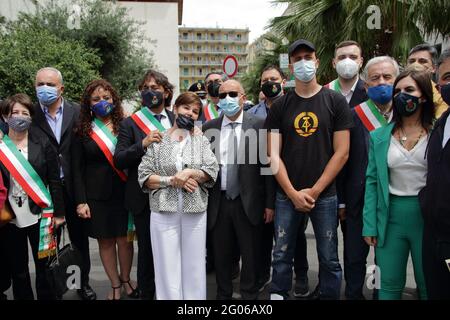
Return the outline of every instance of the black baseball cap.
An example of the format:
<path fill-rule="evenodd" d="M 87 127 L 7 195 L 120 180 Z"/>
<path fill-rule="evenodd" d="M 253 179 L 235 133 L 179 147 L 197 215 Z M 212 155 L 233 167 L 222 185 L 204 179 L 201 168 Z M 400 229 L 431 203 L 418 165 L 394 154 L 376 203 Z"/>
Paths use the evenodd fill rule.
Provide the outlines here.
<path fill-rule="evenodd" d="M 196 93 L 199 96 L 203 98 L 205 95 L 206 97 L 206 89 L 205 84 L 201 81 L 199 81 L 194 83 L 189 87 L 188 91 Z"/>
<path fill-rule="evenodd" d="M 314 52 L 316 51 L 315 46 L 310 42 L 306 40 L 302 39 L 299 39 L 297 40 L 289 46 L 288 51 L 289 57 L 291 57 L 294 52 L 302 47 L 306 48 Z"/>

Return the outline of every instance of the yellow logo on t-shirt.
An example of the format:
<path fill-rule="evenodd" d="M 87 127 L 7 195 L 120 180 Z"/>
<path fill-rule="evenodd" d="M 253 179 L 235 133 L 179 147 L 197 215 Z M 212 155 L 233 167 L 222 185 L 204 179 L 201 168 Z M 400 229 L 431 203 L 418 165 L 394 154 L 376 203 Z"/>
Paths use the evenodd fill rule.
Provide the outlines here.
<path fill-rule="evenodd" d="M 294 122 L 294 126 L 298 134 L 303 137 L 308 137 L 310 136 L 317 131 L 318 126 L 319 122 L 317 116 L 312 112 L 301 112 L 296 118 Z"/>

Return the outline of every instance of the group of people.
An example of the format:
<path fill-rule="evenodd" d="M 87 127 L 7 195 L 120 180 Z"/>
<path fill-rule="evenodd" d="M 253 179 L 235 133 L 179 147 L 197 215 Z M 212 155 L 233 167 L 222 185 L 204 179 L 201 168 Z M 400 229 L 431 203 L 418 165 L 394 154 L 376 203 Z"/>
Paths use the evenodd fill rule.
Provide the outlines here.
<path fill-rule="evenodd" d="M 15 219 L 0 227 L 0 294 L 6 299 L 4 292 L 12 285 L 14 299 L 34 299 L 28 267 L 28 240 L 31 246 L 36 269 L 36 291 L 38 299 L 58 299 L 46 275 L 46 259 L 54 254 L 61 228 L 66 222 L 72 243 L 82 254 L 80 297 L 85 300 L 96 300 L 96 294 L 89 284 L 90 257 L 88 237 L 97 238 L 101 261 L 111 284 L 107 299 L 116 300 L 126 295 L 130 298 L 169 300 L 206 300 L 206 276 L 208 269 L 215 269 L 217 287 L 216 298 L 226 300 L 233 298 L 233 278 L 240 273 L 240 293 L 243 299 L 254 300 L 269 285 L 270 299 L 289 299 L 295 270 L 294 296 L 323 299 L 339 299 L 343 274 L 338 255 L 337 231 L 340 224 L 344 237 L 344 256 L 345 298 L 359 300 L 363 298 L 368 250 L 373 245 L 381 282 L 376 295 L 378 299 L 400 299 L 405 285 L 407 260 L 411 252 L 420 299 L 450 299 L 450 202 L 446 197 L 446 186 L 450 184 L 450 124 L 448 106 L 450 102 L 450 50 L 444 51 L 438 62 L 436 49 L 428 44 L 413 47 L 402 73 L 395 59 L 387 56 L 372 57 L 364 66 L 362 47 L 355 41 L 344 41 L 336 46 L 333 64 L 339 77 L 323 86 L 318 83 L 316 73 L 320 63 L 314 44 L 301 38 L 289 46 L 289 68 L 295 79 L 295 89 L 285 90 L 286 74 L 276 66 L 266 66 L 261 75 L 262 102 L 245 111 L 247 99 L 243 85 L 220 72 L 213 72 L 172 101 L 174 87 L 165 75 L 154 70 L 147 71 L 139 84 L 141 109 L 126 117 L 118 92 L 107 80 L 92 80 L 86 87 L 78 105 L 63 98 L 64 86 L 63 77 L 57 69 L 46 67 L 37 72 L 35 84 L 38 103 L 33 105 L 29 96 L 20 93 L 7 98 L 1 105 L 0 180 L 0 204 L 14 213 Z M 319 285 L 312 291 L 309 287 L 306 230 L 309 220 L 314 230 L 319 264 Z M 134 234 L 138 240 L 137 282 L 130 278 Z"/>

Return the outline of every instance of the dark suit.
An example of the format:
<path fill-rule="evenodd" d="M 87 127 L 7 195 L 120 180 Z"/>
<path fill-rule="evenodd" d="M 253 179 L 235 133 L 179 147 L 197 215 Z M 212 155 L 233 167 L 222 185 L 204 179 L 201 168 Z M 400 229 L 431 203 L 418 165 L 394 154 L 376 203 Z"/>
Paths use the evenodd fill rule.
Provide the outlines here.
<path fill-rule="evenodd" d="M 73 180 L 71 166 L 71 146 L 74 136 L 74 128 L 78 120 L 81 107 L 77 104 L 64 99 L 63 115 L 60 143 L 56 138 L 46 119 L 44 112 L 39 104 L 35 104 L 35 113 L 33 117 L 33 126 L 41 131 L 45 134 L 56 151 L 58 156 L 59 167 L 62 168 L 63 174 L 64 198 L 67 224 L 71 242 L 80 250 L 83 257 L 82 274 L 82 284 L 87 284 L 89 280 L 90 265 L 89 242 L 84 220 L 78 217 L 76 213 L 76 207 L 74 203 Z"/>
<path fill-rule="evenodd" d="M 359 79 L 356 86 L 354 91 L 352 97 L 349 102 L 349 106 L 352 108 L 368 100 L 368 97 L 364 86 L 365 82 L 363 80 Z"/>
<path fill-rule="evenodd" d="M 362 297 L 362 289 L 364 284 L 366 272 L 366 260 L 369 249 L 362 236 L 362 213 L 364 205 L 364 200 L 366 177 L 366 171 L 368 163 L 369 142 L 370 138 L 369 132 L 364 125 L 353 109 L 352 111 L 354 126 L 350 131 L 350 144 L 349 157 L 347 162 L 339 176 L 341 183 L 337 185 L 337 189 L 339 202 L 345 204 L 346 208 L 346 212 L 344 246 L 345 250 L 344 259 L 344 268 L 346 284 L 345 294 L 347 299 L 358 299 Z"/>
<path fill-rule="evenodd" d="M 212 231 L 213 244 L 214 248 L 218 299 L 231 299 L 232 291 L 231 273 L 233 246 L 237 238 L 242 258 L 242 266 L 240 287 L 243 299 L 256 299 L 258 294 L 257 280 L 259 242 L 265 208 L 274 208 L 275 188 L 275 180 L 272 175 L 266 176 L 261 175 L 262 164 L 259 158 L 255 165 L 250 163 L 250 151 L 248 138 L 244 140 L 246 131 L 263 129 L 264 120 L 244 112 L 238 155 L 242 160 L 245 153 L 245 164 L 238 164 L 238 169 L 240 196 L 233 200 L 227 199 L 224 191 L 221 191 L 221 171 L 214 187 L 210 190 L 208 202 L 208 229 Z M 224 115 L 218 118 L 207 122 L 202 129 L 210 140 L 212 149 L 216 155 L 220 155 L 220 139 L 220 135 L 216 137 L 211 129 L 221 130 Z M 258 137 L 258 149 L 259 147 L 259 135 Z"/>
<path fill-rule="evenodd" d="M 114 162 L 116 167 L 121 170 L 128 169 L 128 179 L 125 188 L 125 207 L 133 213 L 138 241 L 138 269 L 137 273 L 138 285 L 141 291 L 141 297 L 144 299 L 153 299 L 155 293 L 154 274 L 153 259 L 150 238 L 150 212 L 148 195 L 143 192 L 138 182 L 138 167 L 145 152 L 141 141 L 147 136 L 136 124 L 132 118 L 128 117 L 120 123 L 118 139 L 114 156 Z M 174 124 L 174 114 L 166 109 L 171 124 Z"/>
<path fill-rule="evenodd" d="M 45 266 L 48 259 L 38 259 L 39 243 L 39 222 L 35 224 L 24 228 L 19 228 L 12 224 L 5 225 L 2 229 L 8 242 L 7 250 L 7 261 L 9 264 L 13 281 L 13 293 L 15 299 L 33 299 L 33 294 L 30 277 L 28 269 L 28 239 L 31 246 L 36 268 L 36 290 L 38 299 L 55 299 L 56 297 L 52 291 L 47 279 L 45 272 Z M 49 187 L 53 203 L 55 216 L 64 216 L 65 212 L 63 196 L 63 190 L 60 179 L 56 154 L 47 137 L 40 132 L 30 128 L 28 138 L 28 161 L 40 177 L 45 185 Z M 0 169 L 5 186 L 9 191 L 10 187 L 10 173 L 3 164 L 0 164 Z M 42 209 L 29 197 L 29 207 L 31 212 L 37 215 L 41 213 Z"/>

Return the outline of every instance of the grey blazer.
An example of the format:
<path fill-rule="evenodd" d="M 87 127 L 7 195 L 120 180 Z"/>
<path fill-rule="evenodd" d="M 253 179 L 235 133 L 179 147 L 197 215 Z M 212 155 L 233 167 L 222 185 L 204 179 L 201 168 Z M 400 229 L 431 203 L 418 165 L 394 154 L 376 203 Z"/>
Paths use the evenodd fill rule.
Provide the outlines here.
<path fill-rule="evenodd" d="M 171 140 L 169 135 L 164 134 L 161 142 L 151 144 L 143 157 L 138 169 L 138 180 L 143 192 L 150 193 L 150 207 L 152 211 L 161 213 L 166 212 L 178 212 L 178 189 L 171 187 L 160 188 L 155 190 L 149 190 L 144 184 L 151 175 L 166 176 L 174 176 L 178 171 L 176 164 L 176 148 L 177 142 Z M 214 185 L 218 175 L 219 167 L 217 160 L 214 154 L 211 150 L 209 140 L 202 135 L 191 135 L 183 149 L 182 156 L 182 165 L 183 169 L 188 168 L 202 170 L 212 178 L 209 181 L 201 185 L 192 193 L 186 192 L 182 188 L 183 204 L 183 213 L 202 213 L 207 210 L 208 198 L 208 189 Z"/>

